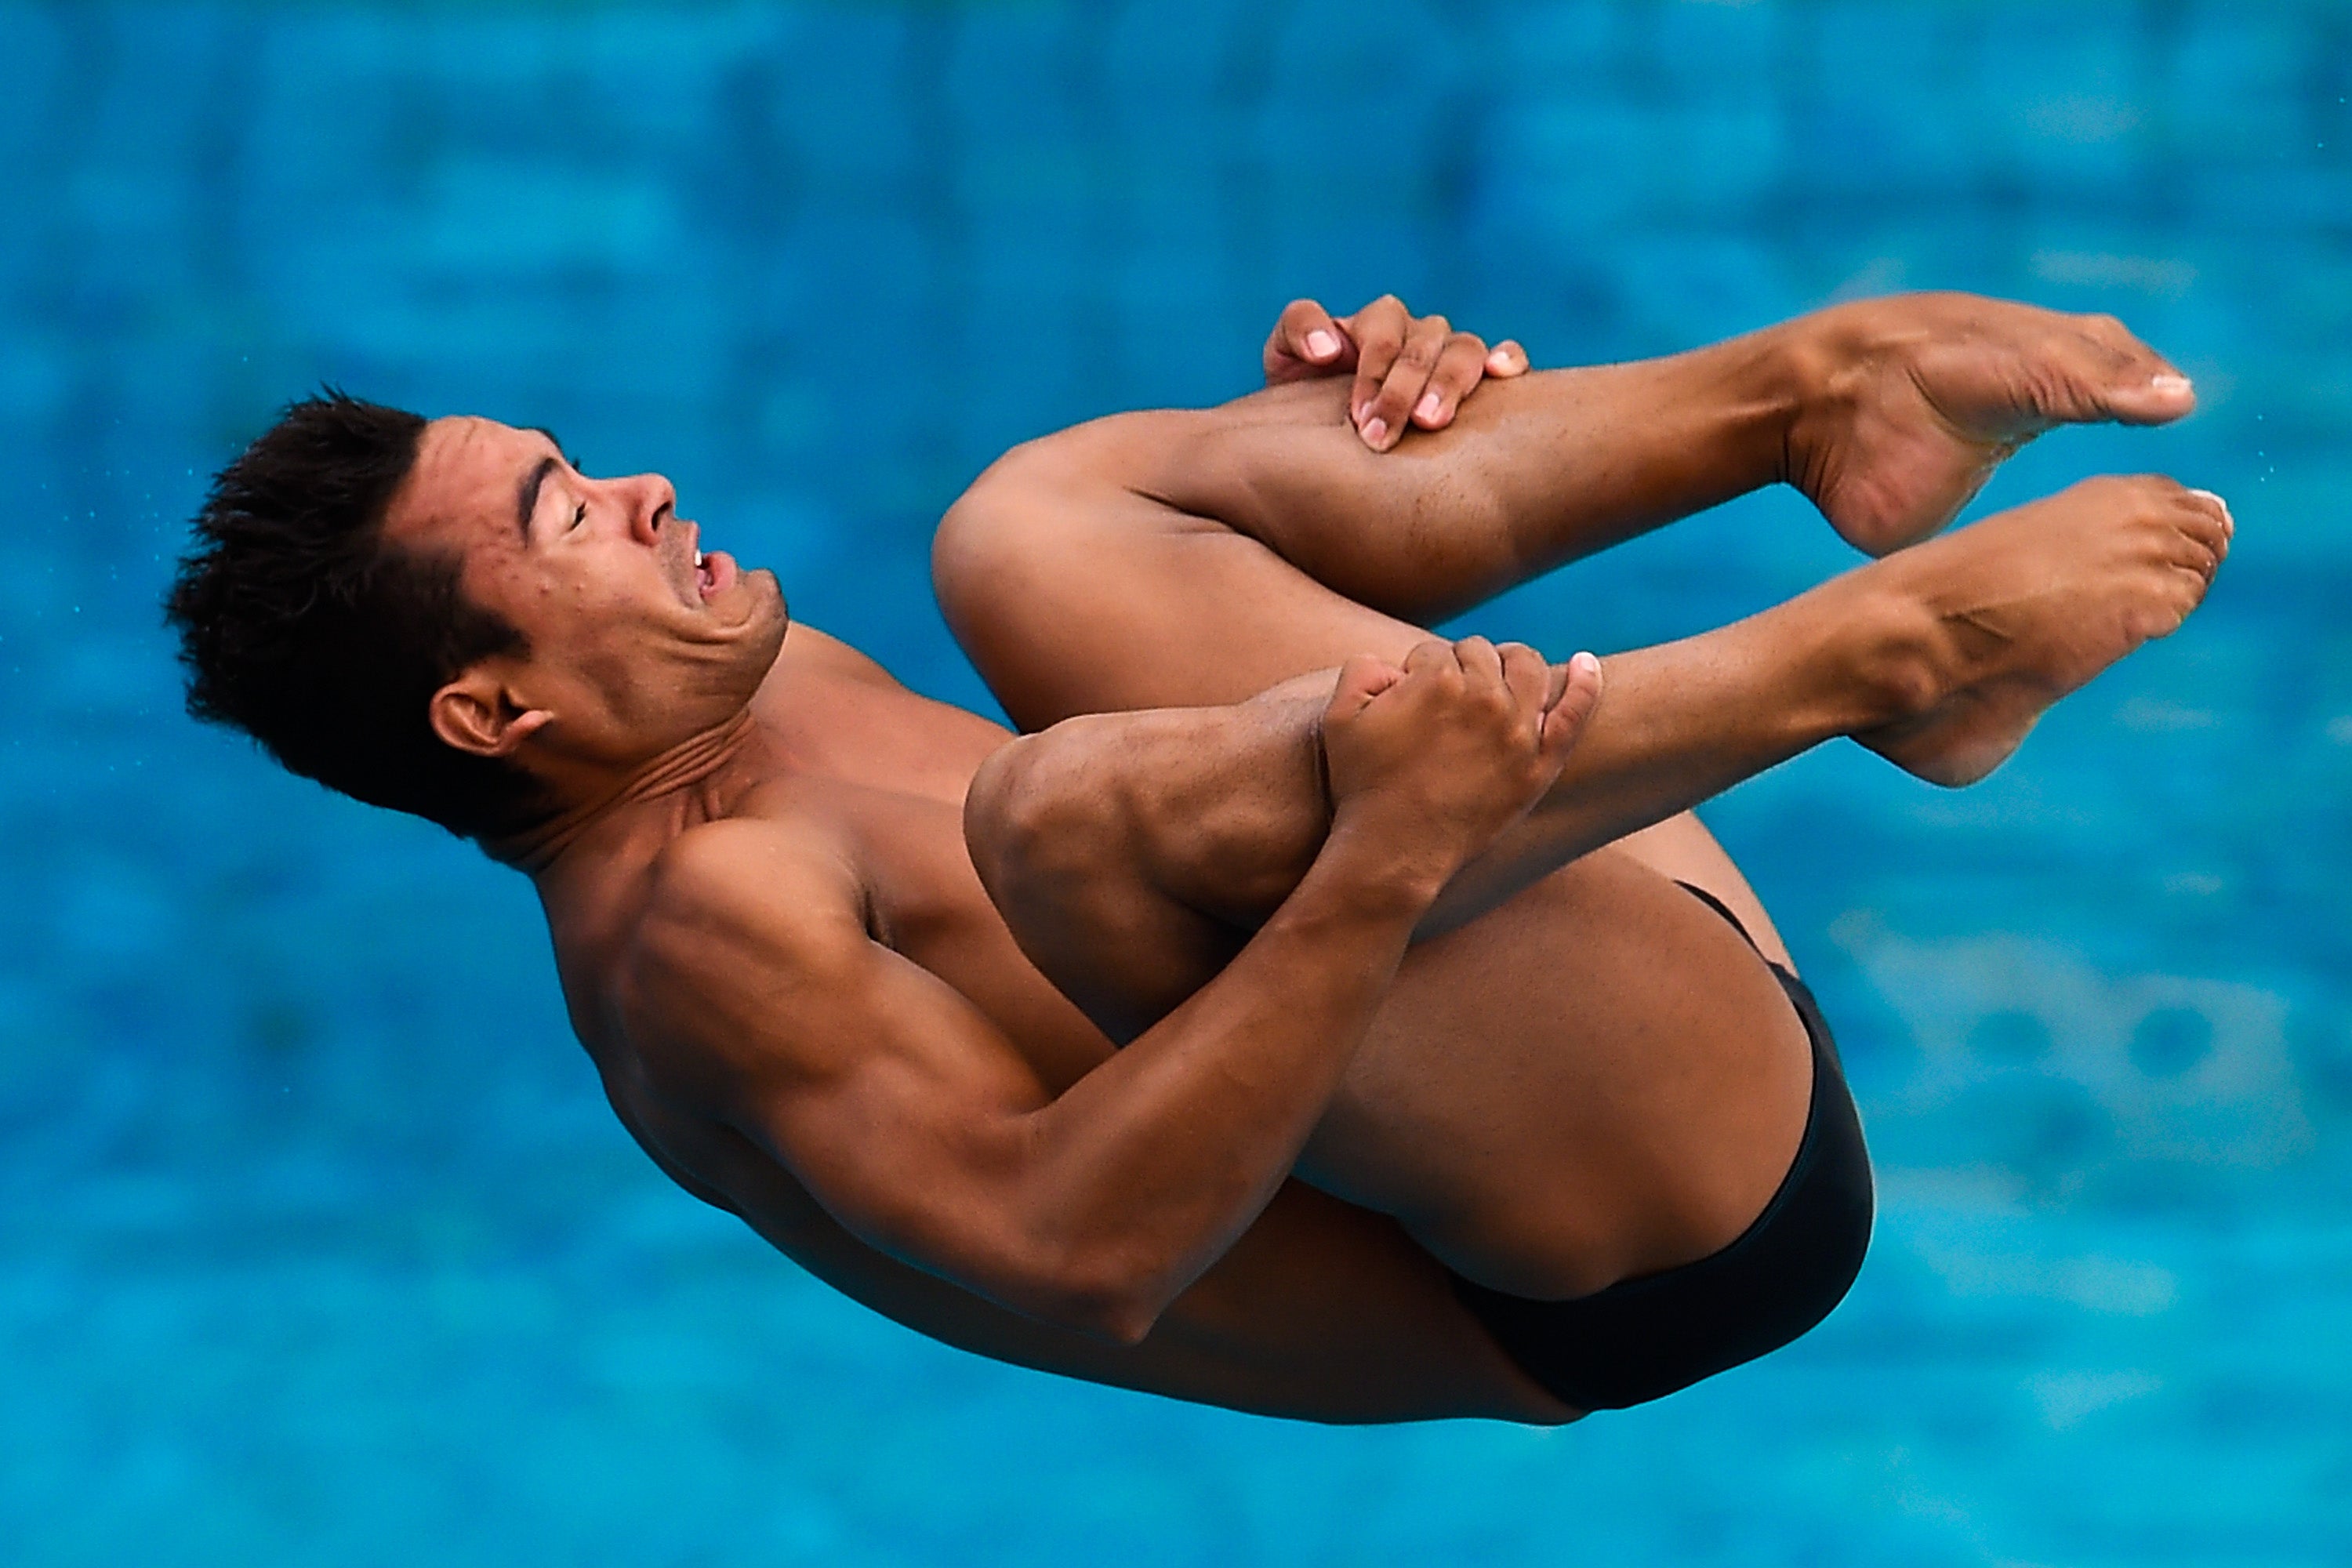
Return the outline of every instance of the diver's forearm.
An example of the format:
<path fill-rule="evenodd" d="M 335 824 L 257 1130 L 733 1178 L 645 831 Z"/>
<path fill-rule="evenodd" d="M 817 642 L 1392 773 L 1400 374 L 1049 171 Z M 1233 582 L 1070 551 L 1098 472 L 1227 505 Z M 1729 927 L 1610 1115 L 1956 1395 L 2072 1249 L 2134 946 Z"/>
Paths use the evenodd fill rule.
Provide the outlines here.
<path fill-rule="evenodd" d="M 1232 1246 L 1286 1178 L 1371 1024 L 1431 892 L 1401 884 L 1390 868 L 1393 847 L 1337 827 L 1307 873 L 1235 956 L 1179 1006 L 1037 1112 L 1025 1231 L 1052 1237 L 1055 1256 L 1083 1260 L 1100 1294 L 1092 1326 L 1127 1342 L 1140 1341 L 1160 1311 Z"/>

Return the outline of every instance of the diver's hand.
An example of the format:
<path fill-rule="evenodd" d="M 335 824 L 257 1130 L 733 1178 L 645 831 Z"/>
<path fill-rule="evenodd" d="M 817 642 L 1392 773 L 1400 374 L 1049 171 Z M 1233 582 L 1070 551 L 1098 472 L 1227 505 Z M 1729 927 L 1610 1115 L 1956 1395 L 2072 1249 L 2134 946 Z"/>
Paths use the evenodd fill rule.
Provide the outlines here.
<path fill-rule="evenodd" d="M 1325 850 L 1360 858 L 1360 869 L 1374 882 L 1409 897 L 1433 899 L 1461 868 L 1528 812 L 1557 780 L 1575 742 L 1601 700 L 1601 668 L 1589 654 L 1554 669 L 1531 647 L 1473 637 L 1452 643 L 1433 639 L 1412 647 L 1401 668 L 1375 657 L 1358 657 L 1343 666 L 1321 721 L 1320 738 L 1334 816 Z"/>
<path fill-rule="evenodd" d="M 1268 385 L 1355 373 L 1349 416 L 1368 447 L 1384 452 L 1401 439 L 1408 422 L 1432 431 L 1450 424 L 1459 405 L 1485 377 L 1515 378 L 1529 367 L 1525 349 L 1510 339 L 1490 347 L 1476 334 L 1454 330 L 1444 316 L 1413 317 L 1394 295 L 1386 295 L 1345 318 L 1334 319 L 1314 300 L 1295 300 L 1282 312 L 1263 353 Z"/>

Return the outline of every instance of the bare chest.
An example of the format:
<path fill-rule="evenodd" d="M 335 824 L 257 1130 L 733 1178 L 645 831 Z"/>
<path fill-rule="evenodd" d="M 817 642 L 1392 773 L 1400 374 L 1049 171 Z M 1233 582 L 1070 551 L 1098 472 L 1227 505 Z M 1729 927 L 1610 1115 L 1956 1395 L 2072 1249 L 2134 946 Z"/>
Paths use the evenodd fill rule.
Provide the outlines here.
<path fill-rule="evenodd" d="M 744 803 L 747 810 L 813 816 L 838 844 L 866 892 L 869 935 L 947 984 L 996 1025 L 1055 1093 L 1103 1059 L 1110 1048 L 1099 1033 L 1024 956 L 977 877 L 962 833 L 965 792 L 982 762 L 1013 737 L 1003 726 L 889 683 L 856 680 L 815 692 L 804 687 L 790 723 L 793 777 Z"/>
<path fill-rule="evenodd" d="M 899 689 L 856 686 L 827 698 L 814 723 L 808 698 L 775 749 L 781 760 L 767 779 L 730 798 L 725 816 L 773 820 L 830 844 L 858 889 L 868 937 L 940 979 L 994 1026 L 1056 1094 L 1108 1056 L 1109 1043 L 1023 955 L 973 868 L 961 827 L 964 795 L 981 763 L 1011 736 L 1000 726 Z M 641 1043 L 629 1037 L 614 989 L 647 883 L 634 857 L 623 855 L 549 908 L 551 929 L 574 1025 L 600 1060 L 626 1068 Z"/>
<path fill-rule="evenodd" d="M 853 792 L 835 807 L 869 893 L 870 935 L 945 983 L 1000 1029 L 1049 1089 L 1057 1094 L 1109 1055 L 1111 1045 L 1026 959 L 979 880 L 963 837 L 961 804 L 881 792 Z"/>

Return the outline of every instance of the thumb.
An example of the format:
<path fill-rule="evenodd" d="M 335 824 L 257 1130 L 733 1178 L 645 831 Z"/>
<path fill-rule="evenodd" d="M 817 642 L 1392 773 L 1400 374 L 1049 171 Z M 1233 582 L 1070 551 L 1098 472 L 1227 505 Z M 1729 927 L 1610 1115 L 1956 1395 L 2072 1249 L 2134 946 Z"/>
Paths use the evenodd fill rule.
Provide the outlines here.
<path fill-rule="evenodd" d="M 1507 339 L 1494 345 L 1489 351 L 1485 364 L 1486 376 L 1493 378 L 1509 378 L 1523 374 L 1529 369 L 1530 363 L 1527 352 L 1517 341 Z"/>
<path fill-rule="evenodd" d="M 1579 652 L 1561 668 L 1564 679 L 1559 694 L 1545 714 L 1540 741 L 1541 752 L 1547 762 L 1562 763 L 1600 704 L 1603 684 L 1601 662 L 1591 652 Z"/>

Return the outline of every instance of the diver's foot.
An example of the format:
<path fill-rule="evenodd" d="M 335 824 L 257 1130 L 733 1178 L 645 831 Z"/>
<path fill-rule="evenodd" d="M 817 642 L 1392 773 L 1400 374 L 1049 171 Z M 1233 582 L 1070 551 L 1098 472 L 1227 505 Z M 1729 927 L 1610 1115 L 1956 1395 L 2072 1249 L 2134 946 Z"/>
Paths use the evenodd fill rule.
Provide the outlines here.
<path fill-rule="evenodd" d="M 1928 617 L 1918 643 L 1932 678 L 1916 683 L 1916 712 L 1854 736 L 1862 743 L 1921 778 L 1953 787 L 1979 780 L 2012 753 L 2044 710 L 2148 640 L 2170 635 L 2199 605 L 2229 546 L 2233 525 L 2221 498 L 2158 477 L 2087 479 L 2055 496 L 2003 512 L 1855 574 L 1883 592 L 1891 587 Z"/>
<path fill-rule="evenodd" d="M 1997 466 L 2034 436 L 2064 423 L 2165 424 L 2192 411 L 2196 399 L 2189 381 L 2110 316 L 2068 316 L 2030 306 L 1960 294 L 1920 294 L 1853 302 L 1792 322 L 1806 393 L 1787 440 L 1785 479 L 1811 497 L 1843 538 L 1874 557 L 1916 543 L 1946 526 L 1979 490 Z"/>

